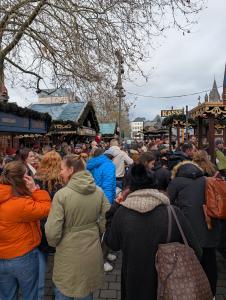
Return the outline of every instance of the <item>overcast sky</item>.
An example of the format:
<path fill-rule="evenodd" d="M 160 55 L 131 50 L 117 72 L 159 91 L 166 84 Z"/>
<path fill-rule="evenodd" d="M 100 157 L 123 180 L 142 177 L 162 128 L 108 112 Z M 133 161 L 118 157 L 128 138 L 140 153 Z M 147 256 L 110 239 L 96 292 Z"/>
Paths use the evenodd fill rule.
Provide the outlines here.
<path fill-rule="evenodd" d="M 208 8 L 199 13 L 198 24 L 192 27 L 192 33 L 183 36 L 181 32 L 174 30 L 167 32 L 165 38 L 160 40 L 161 46 L 151 53 L 151 59 L 145 63 L 144 70 L 151 75 L 147 83 L 140 75 L 133 76 L 136 80 L 132 83 L 126 82 L 124 86 L 127 92 L 126 100 L 133 101 L 135 107 L 131 108 L 130 117 L 132 120 L 136 117 L 144 117 L 147 119 L 153 119 L 163 109 L 169 109 L 172 105 L 176 108 L 181 108 L 188 104 L 189 110 L 196 105 L 198 101 L 198 95 L 174 99 L 160 99 L 146 98 L 129 94 L 128 92 L 142 95 L 165 96 L 178 95 L 192 93 L 212 88 L 213 80 L 215 75 L 218 86 L 222 85 L 224 70 L 226 59 L 226 0 L 209 0 L 207 4 Z M 20 105 L 25 106 L 37 99 L 36 94 L 31 91 L 27 93 L 19 89 L 13 89 L 9 88 L 10 101 L 15 101 Z M 222 93 L 222 88 L 219 88 L 220 94 Z M 203 98 L 205 94 L 199 94 Z"/>
<path fill-rule="evenodd" d="M 222 86 L 226 57 L 226 0 L 209 0 L 207 4 L 208 8 L 201 12 L 198 19 L 198 24 L 192 27 L 192 33 L 184 36 L 179 32 L 172 30 L 168 33 L 165 39 L 161 41 L 162 45 L 154 52 L 151 60 L 145 64 L 145 69 L 149 71 L 153 67 L 152 74 L 147 83 L 141 77 L 136 80 L 136 84 L 128 82 L 125 86 L 127 91 L 143 95 L 166 96 L 186 94 L 200 91 L 212 88 L 213 81 L 215 76 L 218 86 Z M 134 96 L 127 93 L 127 99 L 132 99 L 136 107 L 131 109 L 130 117 L 132 119 L 136 117 L 146 117 L 146 119 L 152 119 L 159 113 L 161 109 L 169 109 L 172 105 L 176 108 L 181 108 L 188 104 L 189 110 L 197 104 L 198 95 L 174 99 L 156 99 L 139 97 L 134 101 Z M 218 90 L 222 95 L 222 87 Z M 199 94 L 203 98 L 205 94 Z"/>

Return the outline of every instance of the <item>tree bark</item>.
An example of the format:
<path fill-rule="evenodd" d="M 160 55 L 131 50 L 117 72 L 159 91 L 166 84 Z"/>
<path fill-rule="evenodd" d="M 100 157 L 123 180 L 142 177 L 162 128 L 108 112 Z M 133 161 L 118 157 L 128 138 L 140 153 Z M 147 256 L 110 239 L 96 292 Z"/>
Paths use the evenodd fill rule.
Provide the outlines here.
<path fill-rule="evenodd" d="M 4 101 L 4 92 L 5 88 L 4 81 L 4 59 L 0 59 L 0 102 L 3 101 Z"/>

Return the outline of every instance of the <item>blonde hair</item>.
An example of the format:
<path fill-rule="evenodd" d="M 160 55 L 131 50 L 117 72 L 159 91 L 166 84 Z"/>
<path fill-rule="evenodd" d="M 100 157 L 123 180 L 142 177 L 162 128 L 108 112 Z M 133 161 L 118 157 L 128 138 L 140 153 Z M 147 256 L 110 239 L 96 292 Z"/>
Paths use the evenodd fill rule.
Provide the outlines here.
<path fill-rule="evenodd" d="M 193 161 L 196 163 L 203 169 L 204 173 L 208 174 L 209 176 L 213 176 L 216 172 L 216 170 L 213 164 L 209 159 L 208 154 L 207 152 L 203 150 L 199 150 L 194 154 Z"/>
<path fill-rule="evenodd" d="M 54 150 L 53 150 L 44 154 L 44 155 L 40 163 L 37 174 L 37 177 L 43 181 L 43 183 L 47 185 L 49 191 L 51 192 L 57 184 L 62 184 L 61 179 L 59 175 L 61 170 L 61 162 L 62 160 L 60 155 Z"/>

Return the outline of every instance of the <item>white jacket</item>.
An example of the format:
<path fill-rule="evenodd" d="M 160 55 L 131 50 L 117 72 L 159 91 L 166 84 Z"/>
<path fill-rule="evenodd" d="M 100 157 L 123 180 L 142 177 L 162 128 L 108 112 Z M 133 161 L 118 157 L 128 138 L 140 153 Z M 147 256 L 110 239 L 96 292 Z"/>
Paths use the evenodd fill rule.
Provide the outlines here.
<path fill-rule="evenodd" d="M 116 167 L 116 177 L 119 178 L 124 177 L 125 173 L 125 162 L 128 166 L 129 165 L 133 164 L 133 160 L 123 151 L 117 146 L 112 146 L 104 153 L 109 154 L 113 156 L 113 161 Z"/>

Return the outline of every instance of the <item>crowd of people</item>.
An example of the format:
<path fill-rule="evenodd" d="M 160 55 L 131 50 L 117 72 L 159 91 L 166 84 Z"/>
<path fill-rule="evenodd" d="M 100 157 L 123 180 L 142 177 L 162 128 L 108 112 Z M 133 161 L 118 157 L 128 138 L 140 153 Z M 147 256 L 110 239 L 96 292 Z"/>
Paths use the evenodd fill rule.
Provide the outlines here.
<path fill-rule="evenodd" d="M 226 177 L 226 158 L 222 139 L 216 141 L 216 163 L 212 163 L 207 151 L 198 149 L 196 138 L 192 137 L 191 141 L 176 147 L 175 143 L 169 144 L 167 140 L 159 140 L 133 143 L 129 145 L 114 139 L 107 143 L 94 141 L 74 146 L 64 143 L 54 147 L 50 146 L 16 149 L 8 148 L 0 161 L 0 300 L 15 300 L 20 292 L 24 300 L 44 300 L 45 274 L 49 255 L 54 255 L 53 276 L 55 299 L 60 300 L 80 299 L 92 300 L 94 292 L 102 287 L 104 280 L 104 273 L 113 270 L 111 262 L 117 258 L 117 251 L 122 251 L 121 300 L 138 300 L 157 299 L 158 280 L 155 262 L 158 245 L 167 243 L 168 225 L 168 215 L 166 207 L 172 204 L 189 244 L 194 250 L 208 279 L 214 298 L 216 294 L 217 274 L 216 249 L 226 258 L 226 248 L 224 244 L 226 229 L 224 221 L 212 220 L 211 230 L 207 225 L 203 205 L 205 201 L 205 177 Z M 171 242 L 183 242 L 176 221 L 172 221 L 172 229 Z"/>

